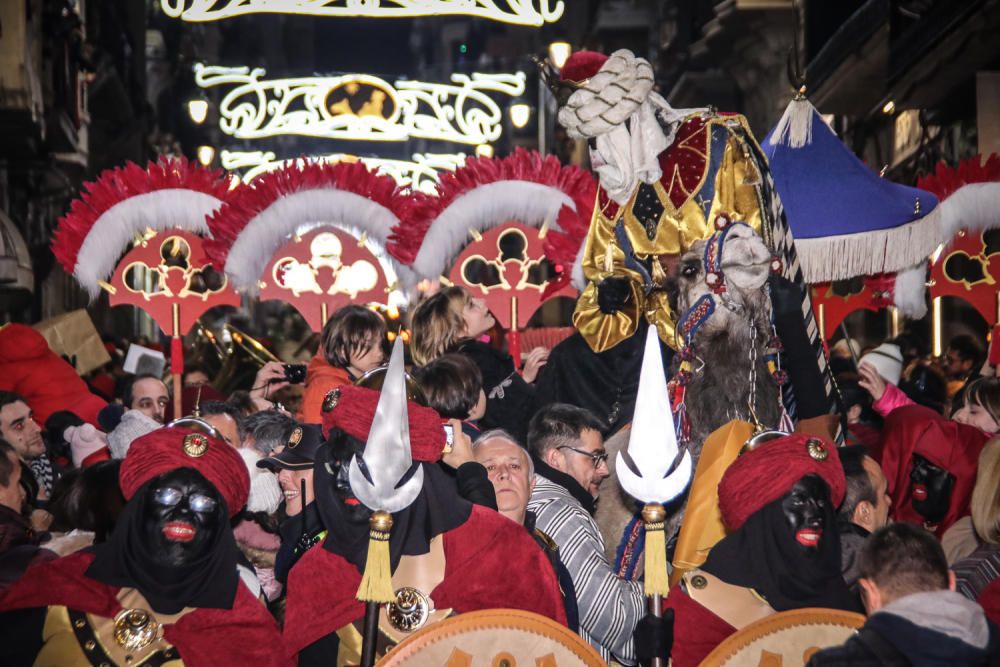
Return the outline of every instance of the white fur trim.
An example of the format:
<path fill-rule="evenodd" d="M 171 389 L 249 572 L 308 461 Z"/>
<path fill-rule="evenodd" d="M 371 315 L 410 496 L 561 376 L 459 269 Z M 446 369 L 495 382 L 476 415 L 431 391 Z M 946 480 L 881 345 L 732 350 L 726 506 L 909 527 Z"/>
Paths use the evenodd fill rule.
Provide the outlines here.
<path fill-rule="evenodd" d="M 911 267 L 926 259 L 940 243 L 939 221 L 940 205 L 924 217 L 904 225 L 891 229 L 810 239 L 795 238 L 795 245 L 806 282 L 810 284 L 851 278 L 856 276 L 895 272 Z"/>
<path fill-rule="evenodd" d="M 973 183 L 962 186 L 938 205 L 941 215 L 941 234 L 939 243 L 947 243 L 962 229 L 977 231 L 1000 227 L 1000 212 L 997 205 L 1000 200 L 1000 183 L 994 182 Z"/>
<path fill-rule="evenodd" d="M 565 205 L 576 211 L 575 205 L 569 196 L 556 187 L 527 181 L 508 180 L 491 183 L 477 187 L 456 198 L 431 224 L 412 265 L 413 270 L 423 278 L 433 279 L 447 272 L 451 263 L 464 246 L 471 228 L 481 233 L 510 220 L 515 220 L 529 227 L 540 227 L 547 219 L 551 228 L 560 231 L 556 222 L 560 209 Z"/>
<path fill-rule="evenodd" d="M 94 300 L 100 292 L 98 281 L 107 279 L 113 272 L 124 251 L 136 235 L 142 233 L 147 227 L 155 231 L 178 228 L 202 235 L 209 235 L 206 218 L 222 205 L 222 201 L 211 195 L 190 189 L 177 188 L 160 190 L 133 196 L 114 205 L 98 218 L 82 243 L 77 256 L 74 276 Z"/>
<path fill-rule="evenodd" d="M 812 143 L 812 131 L 814 107 L 805 99 L 793 99 L 788 105 L 779 121 L 772 132 L 771 143 L 776 146 L 783 145 L 792 148 L 801 148 Z"/>
<path fill-rule="evenodd" d="M 925 259 L 914 266 L 901 270 L 896 274 L 894 288 L 894 304 L 904 316 L 914 319 L 922 319 L 927 311 L 925 294 L 926 286 L 927 263 Z"/>
<path fill-rule="evenodd" d="M 291 236 L 311 227 L 328 224 L 341 228 L 358 237 L 363 231 L 380 251 L 384 248 L 391 229 L 399 219 L 387 208 L 365 197 L 349 191 L 332 188 L 319 188 L 305 190 L 284 196 L 253 217 L 239 234 L 229 252 L 224 269 L 236 287 L 253 296 L 258 292 L 258 281 L 273 253 Z M 407 277 L 399 264 L 383 252 L 378 252 L 386 259 L 401 280 Z"/>

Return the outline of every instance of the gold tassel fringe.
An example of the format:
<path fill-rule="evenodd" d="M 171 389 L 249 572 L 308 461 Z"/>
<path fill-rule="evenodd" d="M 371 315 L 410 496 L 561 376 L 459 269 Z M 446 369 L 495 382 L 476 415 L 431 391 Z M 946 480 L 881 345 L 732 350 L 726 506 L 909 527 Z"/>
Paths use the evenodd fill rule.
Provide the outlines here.
<path fill-rule="evenodd" d="M 367 602 L 386 603 L 394 601 L 395 597 L 391 580 L 391 568 L 389 544 L 390 533 L 392 526 L 392 518 L 389 513 L 382 511 L 377 511 L 369 518 L 370 536 L 364 572 L 356 597 L 360 601 Z"/>
<path fill-rule="evenodd" d="M 669 590 L 669 585 L 666 556 L 665 525 L 665 508 L 659 503 L 649 503 L 643 508 L 642 515 L 644 523 L 645 533 L 644 560 L 644 590 L 646 597 L 655 595 L 666 596 Z"/>

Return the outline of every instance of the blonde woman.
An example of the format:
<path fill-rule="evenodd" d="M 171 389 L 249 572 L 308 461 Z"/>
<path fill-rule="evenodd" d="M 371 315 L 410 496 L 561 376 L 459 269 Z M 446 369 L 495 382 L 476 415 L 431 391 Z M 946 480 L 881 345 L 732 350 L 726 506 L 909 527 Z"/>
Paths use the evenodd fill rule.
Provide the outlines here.
<path fill-rule="evenodd" d="M 423 366 L 448 353 L 464 354 L 479 367 L 483 377 L 483 389 L 487 397 L 486 413 L 480 422 L 483 429 L 502 428 L 523 439 L 534 404 L 534 389 L 532 385 L 548 357 L 548 350 L 540 347 L 532 350 L 525 361 L 523 371 L 518 375 L 510 355 L 480 340 L 496 323 L 483 300 L 473 297 L 462 287 L 449 287 L 436 293 L 420 303 L 411 314 L 411 355 L 416 365 Z"/>
<path fill-rule="evenodd" d="M 956 590 L 982 605 L 988 617 L 996 624 L 1000 619 L 1000 437 L 995 437 L 987 442 L 980 456 L 976 482 L 971 501 L 971 523 L 978 546 L 966 557 L 953 564 L 952 568 L 956 577 Z"/>

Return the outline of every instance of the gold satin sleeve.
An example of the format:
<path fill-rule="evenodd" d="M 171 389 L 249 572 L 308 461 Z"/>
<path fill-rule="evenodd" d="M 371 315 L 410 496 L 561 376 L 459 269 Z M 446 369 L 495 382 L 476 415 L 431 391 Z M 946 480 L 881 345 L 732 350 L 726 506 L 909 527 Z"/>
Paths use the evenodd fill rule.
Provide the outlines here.
<path fill-rule="evenodd" d="M 614 314 L 603 313 L 598 306 L 597 297 L 597 283 L 593 282 L 589 283 L 578 300 L 573 315 L 573 324 L 596 354 L 613 347 L 636 333 L 639 319 L 643 314 L 640 308 L 645 302 L 641 286 L 634 278 L 630 283 L 630 293 L 627 302 Z"/>
<path fill-rule="evenodd" d="M 656 290 L 644 295 L 641 275 L 624 267 L 624 253 L 618 246 L 614 234 L 615 225 L 621 220 L 634 253 L 639 257 L 683 254 L 697 241 L 707 239 L 714 231 L 714 219 L 723 212 L 732 219 L 744 222 L 760 234 L 762 218 L 756 188 L 762 179 L 751 143 L 754 139 L 743 116 L 713 117 L 705 126 L 704 133 L 723 125 L 728 136 L 718 170 L 713 175 L 707 172 L 712 160 L 710 137 L 699 146 L 695 141 L 671 148 L 677 150 L 694 150 L 705 156 L 704 171 L 693 191 L 688 192 L 676 174 L 666 174 L 653 186 L 664 209 L 652 240 L 647 234 L 644 226 L 632 212 L 638 188 L 613 219 L 609 218 L 596 200 L 581 266 L 589 284 L 578 301 L 573 317 L 573 324 L 596 353 L 613 347 L 635 332 L 640 314 L 656 327 L 661 340 L 673 349 L 678 349 L 675 333 L 676 314 L 671 313 L 665 293 Z M 608 316 L 598 309 L 596 299 L 596 284 L 611 275 L 627 277 L 634 283 L 633 298 L 622 312 Z M 709 178 L 713 178 L 714 192 L 707 217 L 699 194 Z M 676 187 L 682 189 L 685 199 L 679 208 L 673 205 L 670 195 Z M 745 133 L 746 141 L 734 132 L 732 125 L 737 123 Z"/>
<path fill-rule="evenodd" d="M 725 471 L 738 456 L 741 448 L 754 432 L 753 426 L 746 422 L 734 420 L 713 431 L 706 439 L 697 465 L 674 554 L 671 584 L 676 583 L 685 572 L 698 567 L 706 561 L 709 552 L 726 534 L 718 504 L 718 486 Z"/>

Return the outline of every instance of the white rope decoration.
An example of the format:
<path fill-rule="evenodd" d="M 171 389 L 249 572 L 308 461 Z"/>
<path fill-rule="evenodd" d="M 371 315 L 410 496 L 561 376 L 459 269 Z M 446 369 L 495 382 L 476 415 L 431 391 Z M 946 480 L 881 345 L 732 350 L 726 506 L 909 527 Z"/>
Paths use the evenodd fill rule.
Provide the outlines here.
<path fill-rule="evenodd" d="M 592 164 L 606 193 L 621 206 L 625 204 L 640 181 L 649 184 L 656 182 L 663 175 L 657 156 L 672 143 L 678 127 L 686 116 L 700 110 L 673 110 L 660 95 L 653 91 L 654 81 L 653 68 L 647 60 L 637 57 L 630 51 L 623 49 L 613 53 L 595 75 L 570 97 L 566 105 L 558 114 L 558 119 L 572 138 L 595 138 L 596 148 L 591 151 Z"/>

